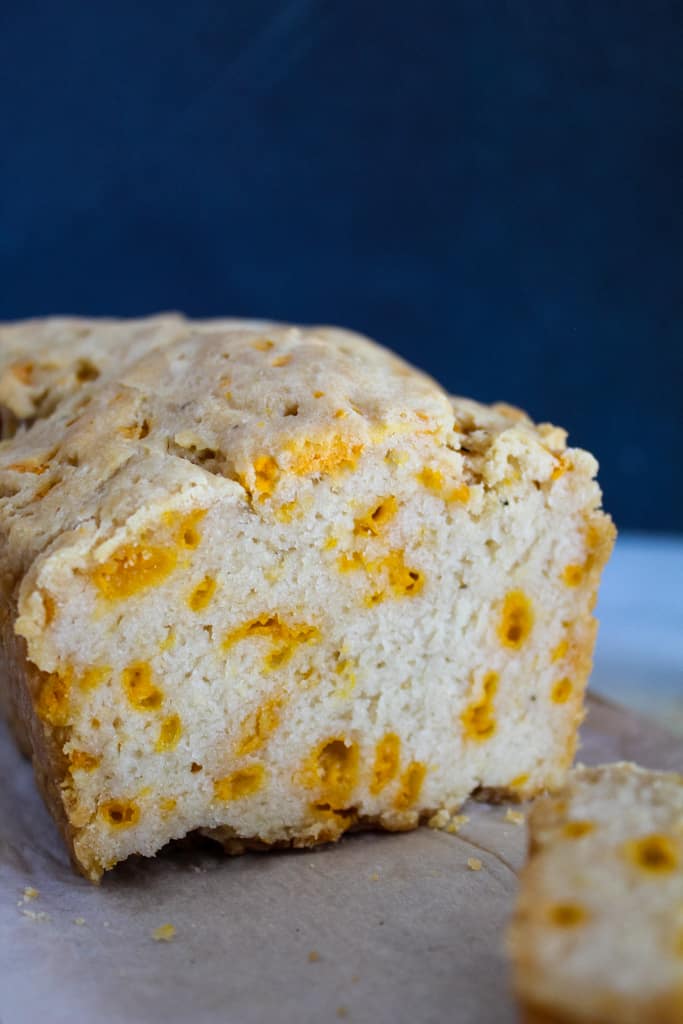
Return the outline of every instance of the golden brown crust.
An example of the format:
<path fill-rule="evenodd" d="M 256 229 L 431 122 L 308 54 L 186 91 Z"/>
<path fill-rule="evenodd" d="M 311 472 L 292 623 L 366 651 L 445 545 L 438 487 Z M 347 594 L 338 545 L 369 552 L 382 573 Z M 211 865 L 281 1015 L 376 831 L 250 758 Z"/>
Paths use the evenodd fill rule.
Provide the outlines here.
<path fill-rule="evenodd" d="M 50 728 L 40 720 L 35 711 L 33 696 L 38 692 L 46 675 L 27 659 L 25 640 L 15 634 L 13 625 L 17 609 L 5 599 L 0 602 L 0 670 L 4 683 L 0 688 L 1 710 L 11 729 L 21 752 L 31 760 L 37 785 L 49 810 L 57 825 L 76 869 L 96 882 L 101 872 L 87 870 L 74 853 L 75 830 L 69 821 L 64 798 L 68 794 L 67 782 L 68 778 L 67 763 L 62 751 L 64 739 L 59 736 L 60 730 Z"/>
<path fill-rule="evenodd" d="M 615 1002 L 611 1007 L 606 1006 L 603 1012 L 598 1015 L 572 1014 L 563 1013 L 535 1004 L 526 1002 L 521 1005 L 523 1024 L 619 1024 L 622 1018 L 623 1005 Z M 638 1019 L 638 1024 L 680 1024 L 683 1019 L 683 992 L 670 998 L 658 998 L 639 1005 L 634 1011 L 638 1014 L 628 1019 Z"/>
<path fill-rule="evenodd" d="M 564 1016 L 560 1016 L 544 1008 L 527 1004 L 522 1008 L 522 1020 L 523 1024 L 573 1024 Z"/>
<path fill-rule="evenodd" d="M 424 810 L 418 815 L 414 814 L 401 819 L 388 820 L 384 815 L 366 815 L 352 818 L 352 824 L 345 827 L 325 829 L 316 835 L 303 834 L 287 840 L 267 841 L 259 837 L 236 837 L 229 834 L 229 830 L 222 828 L 200 830 L 201 835 L 220 844 L 227 855 L 239 856 L 249 852 L 267 852 L 271 850 L 300 849 L 311 849 L 335 843 L 348 833 L 375 831 L 394 833 L 414 831 L 433 817 L 435 810 Z"/>

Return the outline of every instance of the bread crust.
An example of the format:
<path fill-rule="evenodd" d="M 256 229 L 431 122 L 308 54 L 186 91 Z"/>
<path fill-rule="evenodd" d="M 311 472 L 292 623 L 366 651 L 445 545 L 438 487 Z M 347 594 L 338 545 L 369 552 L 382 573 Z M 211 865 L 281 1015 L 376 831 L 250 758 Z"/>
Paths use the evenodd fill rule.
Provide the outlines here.
<path fill-rule="evenodd" d="M 75 855 L 74 844 L 75 831 L 69 819 L 65 804 L 65 795 L 67 791 L 68 767 L 63 751 L 64 735 L 41 721 L 36 712 L 34 698 L 44 681 L 46 674 L 38 669 L 27 657 L 26 641 L 16 634 L 13 627 L 16 616 L 16 604 L 11 605 L 6 598 L 0 600 L 0 676 L 5 681 L 0 690 L 2 710 L 21 752 L 31 761 L 37 786 L 62 836 L 75 868 L 93 881 L 98 881 L 99 873 L 88 871 Z"/>
<path fill-rule="evenodd" d="M 603 1011 L 597 1015 L 580 1013 L 563 1013 L 556 1008 L 550 1008 L 526 1001 L 522 1004 L 522 1019 L 525 1024 L 621 1024 L 625 1020 L 623 1003 L 615 1001 L 611 1006 L 606 1004 Z M 679 1024 L 683 1018 L 683 993 L 679 997 L 675 996 L 630 1004 L 628 1021 L 635 1021 L 639 1024 Z"/>

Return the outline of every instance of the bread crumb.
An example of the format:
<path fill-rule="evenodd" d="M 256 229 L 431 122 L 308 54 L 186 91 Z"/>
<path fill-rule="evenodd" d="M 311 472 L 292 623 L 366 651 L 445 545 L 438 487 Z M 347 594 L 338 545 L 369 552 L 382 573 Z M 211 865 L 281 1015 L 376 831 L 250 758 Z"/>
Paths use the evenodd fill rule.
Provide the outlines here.
<path fill-rule="evenodd" d="M 336 1014 L 338 1018 L 343 1019 L 348 1018 L 348 1011 L 347 1007 L 342 1005 L 337 1008 Z"/>
<path fill-rule="evenodd" d="M 447 809 L 443 808 L 431 815 L 427 822 L 428 827 L 437 830 L 445 831 L 451 834 L 455 834 L 469 819 L 467 815 L 461 814 L 452 815 Z"/>
<path fill-rule="evenodd" d="M 508 808 L 505 815 L 505 821 L 517 825 L 522 825 L 525 821 L 525 815 L 521 812 L 512 810 L 511 808 Z"/>
<path fill-rule="evenodd" d="M 85 924 L 85 918 L 81 917 L 77 917 L 73 919 L 73 923 L 80 926 Z"/>
<path fill-rule="evenodd" d="M 24 902 L 27 902 L 36 899 L 40 894 L 39 890 L 31 886 L 23 888 L 23 896 Z"/>
<path fill-rule="evenodd" d="M 318 962 L 320 959 L 320 954 L 315 950 L 311 950 L 308 955 L 309 962 Z"/>
<path fill-rule="evenodd" d="M 373 872 L 370 876 L 370 880 L 373 881 L 379 881 L 380 877 L 379 873 L 377 872 Z"/>
<path fill-rule="evenodd" d="M 37 912 L 27 909 L 22 910 L 22 915 L 30 919 L 35 921 L 46 922 L 50 920 L 50 915 L 43 911 Z"/>
<path fill-rule="evenodd" d="M 470 870 L 475 871 L 480 871 L 482 868 L 482 862 L 479 858 L 471 857 L 467 861 L 467 865 Z"/>
<path fill-rule="evenodd" d="M 429 818 L 427 823 L 429 828 L 442 830 L 447 826 L 451 819 L 447 810 L 442 808 Z"/>
<path fill-rule="evenodd" d="M 167 942 L 171 941 L 174 937 L 176 933 L 175 927 L 171 923 L 166 923 L 155 929 L 152 934 L 153 941 L 161 942 L 159 941 Z"/>

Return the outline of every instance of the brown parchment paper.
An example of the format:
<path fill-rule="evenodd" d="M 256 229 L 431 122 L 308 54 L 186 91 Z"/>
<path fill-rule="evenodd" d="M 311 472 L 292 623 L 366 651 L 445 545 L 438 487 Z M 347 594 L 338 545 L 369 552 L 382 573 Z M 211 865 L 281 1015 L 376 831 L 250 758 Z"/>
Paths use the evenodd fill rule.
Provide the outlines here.
<path fill-rule="evenodd" d="M 515 873 L 525 858 L 525 827 L 505 820 L 506 807 L 469 804 L 464 810 L 471 818 L 457 836 L 425 828 L 406 835 L 355 835 L 323 851 L 258 854 L 226 859 L 208 845 L 169 849 L 152 861 L 129 862 L 116 869 L 98 889 L 73 874 L 51 822 L 35 792 L 30 771 L 3 726 L 0 738 L 0 1015 L 1 1024 L 137 1022 L 251 1024 L 255 1022 L 352 1022 L 510 1024 L 517 1019 L 508 984 L 501 940 L 515 893 Z M 592 698 L 580 758 L 587 763 L 630 758 L 650 767 L 683 770 L 683 743 L 654 724 L 606 702 Z M 168 922 L 177 930 L 171 942 L 153 941 L 152 931 Z M 482 861 L 479 872 L 467 867 L 472 856 Z M 26 886 L 40 891 L 32 900 L 22 895 Z"/>

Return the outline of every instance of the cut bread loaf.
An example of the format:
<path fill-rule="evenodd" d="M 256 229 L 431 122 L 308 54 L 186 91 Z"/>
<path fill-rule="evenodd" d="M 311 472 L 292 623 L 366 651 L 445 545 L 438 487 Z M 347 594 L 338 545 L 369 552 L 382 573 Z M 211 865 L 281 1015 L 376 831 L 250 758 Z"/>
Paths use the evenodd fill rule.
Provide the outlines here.
<path fill-rule="evenodd" d="M 347 331 L 233 322 L 194 323 L 168 315 L 140 322 L 35 321 L 2 329 L 0 392 L 11 437 L 0 446 L 0 552 L 5 704 L 78 866 L 91 879 L 135 851 L 149 856 L 172 838 L 202 829 L 236 852 L 248 845 L 319 844 L 358 826 L 410 829 L 442 807 L 453 812 L 473 792 L 525 797 L 562 782 L 573 757 L 596 628 L 591 612 L 614 532 L 602 511 L 592 455 L 566 447 L 562 429 L 534 424 L 519 410 L 451 398 L 433 381 L 379 346 Z"/>
<path fill-rule="evenodd" d="M 530 816 L 530 858 L 522 873 L 517 907 L 508 936 L 516 989 L 531 1021 L 556 1021 L 580 1024 L 678 1024 L 683 1021 L 683 776 L 647 771 L 625 762 L 593 768 L 579 768 L 572 772 L 566 786 L 555 795 L 539 798 Z"/>

